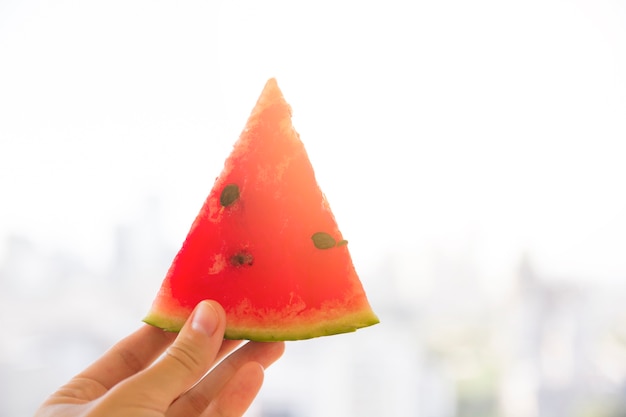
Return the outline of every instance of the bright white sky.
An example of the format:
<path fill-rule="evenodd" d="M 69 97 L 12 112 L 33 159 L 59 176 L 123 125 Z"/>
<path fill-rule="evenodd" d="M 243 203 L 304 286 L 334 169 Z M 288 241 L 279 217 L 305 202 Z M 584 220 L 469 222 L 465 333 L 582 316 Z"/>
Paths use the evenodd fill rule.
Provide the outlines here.
<path fill-rule="evenodd" d="M 357 262 L 380 259 L 385 251 L 415 263 L 439 250 L 470 256 L 484 277 L 496 278 L 527 250 L 543 270 L 556 276 L 613 280 L 626 277 L 626 5 L 618 0 L 529 0 L 514 2 L 479 0 L 353 2 L 235 1 L 135 1 L 3 0 L 0 9 L 0 240 L 8 233 L 23 233 L 38 241 L 66 248 L 98 262 L 109 257 L 113 225 L 134 218 L 148 193 L 161 198 L 167 238 L 180 243 L 244 123 L 267 78 L 275 76 L 294 112 L 294 121 Z"/>

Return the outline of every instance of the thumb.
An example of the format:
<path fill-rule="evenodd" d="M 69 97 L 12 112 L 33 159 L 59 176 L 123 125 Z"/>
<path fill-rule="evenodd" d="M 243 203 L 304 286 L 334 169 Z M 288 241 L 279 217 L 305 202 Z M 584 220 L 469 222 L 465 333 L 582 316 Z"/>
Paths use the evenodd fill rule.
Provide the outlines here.
<path fill-rule="evenodd" d="M 167 409 L 173 401 L 202 378 L 214 363 L 215 359 L 223 340 L 225 324 L 225 314 L 223 309 L 216 301 L 202 301 L 196 307 L 173 343 L 159 360 L 149 368 L 136 375 L 129 383 L 128 390 L 125 394 L 131 395 L 141 393 L 137 397 L 147 401 L 147 405 L 151 408 Z"/>

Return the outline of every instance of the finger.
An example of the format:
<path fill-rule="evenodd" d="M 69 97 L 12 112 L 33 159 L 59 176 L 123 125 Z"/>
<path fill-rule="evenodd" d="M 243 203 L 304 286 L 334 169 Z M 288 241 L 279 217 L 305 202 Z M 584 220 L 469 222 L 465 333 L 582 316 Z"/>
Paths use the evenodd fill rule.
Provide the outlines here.
<path fill-rule="evenodd" d="M 221 360 L 237 348 L 242 342 L 242 340 L 236 340 L 224 339 L 221 346 L 219 351 L 215 359 L 215 364 Z"/>
<path fill-rule="evenodd" d="M 264 370 L 260 363 L 252 362 L 248 362 L 238 369 L 232 377 L 224 386 L 217 396 L 211 403 L 203 416 L 212 417 L 241 417 L 249 407 L 258 393 L 262 385 L 264 377 Z"/>
<path fill-rule="evenodd" d="M 135 406 L 165 411 L 173 401 L 194 384 L 209 370 L 213 363 L 222 343 L 225 325 L 225 313 L 221 306 L 213 301 L 203 301 L 196 306 L 189 319 L 184 325 L 175 341 L 166 350 L 164 355 L 150 367 L 115 387 L 116 395 L 119 395 L 118 401 L 131 403 Z"/>
<path fill-rule="evenodd" d="M 200 415 L 212 402 L 226 385 L 242 367 L 251 362 L 256 362 L 266 369 L 284 353 L 284 342 L 263 343 L 259 342 L 249 342 L 220 363 L 214 370 L 203 378 L 200 382 L 174 402 L 170 408 L 168 416 L 189 416 Z"/>
<path fill-rule="evenodd" d="M 237 370 L 247 363 L 252 361 L 257 362 L 266 368 L 280 358 L 284 352 L 285 346 L 284 342 L 249 342 L 225 359 L 208 375 L 198 385 L 197 389 L 212 393 L 216 393 L 220 391 L 225 382 L 231 378 Z"/>
<path fill-rule="evenodd" d="M 156 359 L 175 338 L 175 334 L 167 332 L 150 325 L 143 325 L 142 327 L 113 346 L 100 358 L 74 378 L 83 380 L 87 379 L 95 382 L 108 390 L 119 382 L 144 369 Z"/>

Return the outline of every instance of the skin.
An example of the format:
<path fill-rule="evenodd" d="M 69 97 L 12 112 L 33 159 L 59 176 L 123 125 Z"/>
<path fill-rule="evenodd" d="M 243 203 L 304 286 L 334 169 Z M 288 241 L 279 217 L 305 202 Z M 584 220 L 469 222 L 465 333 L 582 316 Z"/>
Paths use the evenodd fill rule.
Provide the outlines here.
<path fill-rule="evenodd" d="M 241 341 L 223 340 L 226 319 L 224 311 L 220 305 L 213 301 L 203 301 L 198 305 L 185 325 L 178 334 L 165 332 L 150 325 L 145 325 L 115 345 L 99 359 L 60 388 L 41 405 L 34 417 L 241 417 L 252 402 L 262 385 L 265 369 L 283 354 L 284 342 L 249 342 L 239 348 Z"/>

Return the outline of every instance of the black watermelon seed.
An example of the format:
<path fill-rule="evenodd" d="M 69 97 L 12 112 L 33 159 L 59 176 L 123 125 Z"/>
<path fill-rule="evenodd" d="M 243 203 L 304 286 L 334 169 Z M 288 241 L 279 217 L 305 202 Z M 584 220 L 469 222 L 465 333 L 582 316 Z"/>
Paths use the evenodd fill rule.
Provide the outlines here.
<path fill-rule="evenodd" d="M 246 266 L 251 266 L 253 263 L 254 259 L 252 255 L 248 252 L 243 251 L 237 253 L 233 255 L 230 259 L 232 265 L 237 267 Z"/>
<path fill-rule="evenodd" d="M 323 232 L 316 232 L 311 237 L 316 248 L 321 249 L 330 249 L 336 245 L 336 241 L 332 236 L 327 233 Z"/>
<path fill-rule="evenodd" d="M 220 202 L 223 207 L 229 206 L 235 202 L 239 197 L 239 187 L 235 184 L 228 184 L 223 190 L 220 197 Z"/>

